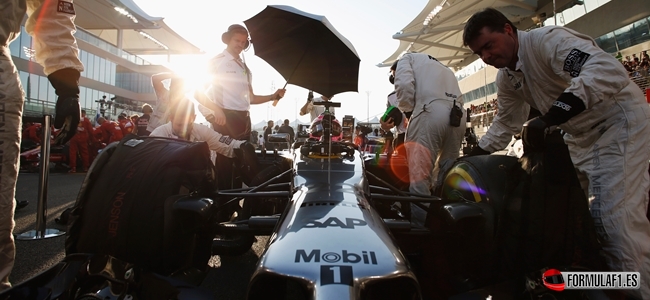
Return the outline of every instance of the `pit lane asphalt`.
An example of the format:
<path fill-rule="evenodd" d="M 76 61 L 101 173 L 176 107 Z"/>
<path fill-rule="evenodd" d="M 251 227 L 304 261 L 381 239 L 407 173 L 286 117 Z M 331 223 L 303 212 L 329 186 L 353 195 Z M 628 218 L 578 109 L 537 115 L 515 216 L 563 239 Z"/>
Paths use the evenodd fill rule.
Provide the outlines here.
<path fill-rule="evenodd" d="M 252 250 L 241 256 L 231 257 L 213 256 L 209 262 L 210 270 L 201 287 L 213 292 L 215 299 L 244 299 L 247 285 L 251 275 L 267 241 L 267 237 L 257 237 L 257 241 Z M 62 260 L 65 255 L 64 245 L 66 236 L 27 241 L 21 240 L 16 240 L 16 261 L 10 277 L 11 284 L 18 284 L 46 270 Z M 54 219 L 58 217 L 63 210 L 73 205 L 75 201 L 85 174 L 50 173 L 48 181 L 48 187 L 46 228 L 67 231 L 66 226 L 57 224 Z M 25 173 L 21 172 L 18 177 L 16 195 L 17 201 L 26 200 L 30 202 L 28 206 L 16 212 L 15 217 L 16 226 L 13 233 L 17 235 L 35 229 L 38 193 L 39 173 Z"/>

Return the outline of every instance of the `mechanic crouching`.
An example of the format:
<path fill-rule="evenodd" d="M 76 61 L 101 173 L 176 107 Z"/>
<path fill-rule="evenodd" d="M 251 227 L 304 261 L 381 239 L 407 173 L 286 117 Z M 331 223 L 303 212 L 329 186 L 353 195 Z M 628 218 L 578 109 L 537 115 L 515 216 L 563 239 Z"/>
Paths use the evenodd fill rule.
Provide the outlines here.
<path fill-rule="evenodd" d="M 650 158 L 650 108 L 644 100 L 642 91 L 631 81 L 622 65 L 611 55 L 599 48 L 592 38 L 564 27 L 547 26 L 526 32 L 520 31 L 499 11 L 488 8 L 473 15 L 465 25 L 463 42 L 487 64 L 500 68 L 496 81 L 498 92 L 497 100 L 499 112 L 488 131 L 471 154 L 488 154 L 505 148 L 514 134 L 521 132 L 525 151 L 538 151 L 543 147 L 545 132 L 552 126 L 558 126 L 566 133 L 564 139 L 569 148 L 571 158 L 588 199 L 591 213 L 610 271 L 640 272 L 641 289 L 625 291 L 635 298 L 650 299 L 650 224 L 646 216 L 650 178 L 648 174 L 648 162 Z M 540 111 L 542 116 L 525 121 L 531 107 Z"/>

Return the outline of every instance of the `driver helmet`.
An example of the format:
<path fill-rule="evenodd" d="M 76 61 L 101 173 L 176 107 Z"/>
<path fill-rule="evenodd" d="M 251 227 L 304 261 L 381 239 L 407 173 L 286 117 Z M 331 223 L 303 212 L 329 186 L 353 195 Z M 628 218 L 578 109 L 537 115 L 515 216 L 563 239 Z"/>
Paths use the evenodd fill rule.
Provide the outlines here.
<path fill-rule="evenodd" d="M 342 138 L 342 127 L 339 121 L 335 117 L 335 116 L 327 111 L 325 111 L 315 119 L 312 122 L 310 129 L 310 138 L 313 138 L 321 140 L 324 134 L 326 128 L 331 128 L 331 133 L 332 141 L 340 141 Z"/>

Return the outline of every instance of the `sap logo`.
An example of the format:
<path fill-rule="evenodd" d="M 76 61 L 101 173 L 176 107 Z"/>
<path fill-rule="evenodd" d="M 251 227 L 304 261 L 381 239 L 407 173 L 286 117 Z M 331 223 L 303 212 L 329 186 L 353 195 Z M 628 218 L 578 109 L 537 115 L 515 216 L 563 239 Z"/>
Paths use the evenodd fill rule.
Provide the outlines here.
<path fill-rule="evenodd" d="M 354 229 L 355 226 L 364 226 L 368 223 L 360 219 L 348 218 L 345 219 L 345 223 L 335 217 L 331 217 L 324 221 L 325 222 L 313 221 L 307 222 L 302 228 L 321 228 L 334 227 L 338 227 L 346 229 Z"/>
<path fill-rule="evenodd" d="M 350 263 L 354 264 L 359 263 L 377 265 L 377 259 L 374 251 L 362 251 L 360 255 L 356 253 L 350 252 L 343 250 L 341 254 L 334 252 L 326 252 L 321 255 L 321 251 L 318 249 L 311 250 L 309 254 L 303 249 L 297 249 L 294 262 L 297 263 L 303 262 L 308 263 L 312 262 L 319 263 L 322 261 L 328 263 L 336 263 L 340 262 L 345 263 Z"/>

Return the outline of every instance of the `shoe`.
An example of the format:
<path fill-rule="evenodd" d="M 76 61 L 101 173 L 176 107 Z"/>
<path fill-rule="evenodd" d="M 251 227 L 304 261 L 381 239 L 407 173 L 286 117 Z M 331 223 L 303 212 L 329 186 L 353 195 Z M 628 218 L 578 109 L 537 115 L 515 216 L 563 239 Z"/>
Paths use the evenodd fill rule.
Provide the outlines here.
<path fill-rule="evenodd" d="M 84 168 L 83 170 L 84 172 L 88 172 L 89 169 L 88 168 Z"/>
<path fill-rule="evenodd" d="M 18 210 L 23 208 L 27 206 L 28 204 L 29 206 L 29 201 L 23 200 L 21 201 L 17 201 L 15 210 Z"/>
<path fill-rule="evenodd" d="M 76 173 L 76 170 L 74 169 L 72 169 L 67 172 L 69 173 Z"/>

